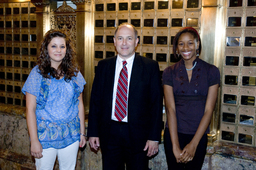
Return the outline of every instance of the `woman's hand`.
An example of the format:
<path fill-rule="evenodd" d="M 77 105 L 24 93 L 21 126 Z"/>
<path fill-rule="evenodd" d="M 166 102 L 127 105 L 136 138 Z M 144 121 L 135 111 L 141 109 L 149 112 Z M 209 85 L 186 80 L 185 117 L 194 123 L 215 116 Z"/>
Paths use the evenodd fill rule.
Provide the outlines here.
<path fill-rule="evenodd" d="M 86 143 L 86 139 L 84 135 L 81 135 L 79 145 L 79 147 L 83 148 L 84 147 Z"/>
<path fill-rule="evenodd" d="M 181 162 L 184 163 L 188 163 L 186 162 L 192 161 L 196 151 L 197 146 L 196 146 L 190 142 L 190 143 L 186 145 L 181 154 Z"/>
<path fill-rule="evenodd" d="M 36 101 L 36 96 L 33 95 L 27 92 L 26 93 L 26 118 L 29 134 L 31 142 L 31 155 L 35 157 L 35 158 L 39 158 L 43 157 L 42 153 L 43 151 L 42 146 L 38 139 L 37 128 L 36 114 L 35 113 L 37 104 Z"/>
<path fill-rule="evenodd" d="M 42 152 L 43 151 L 41 143 L 38 141 L 33 141 L 35 142 L 31 142 L 31 155 L 35 157 L 35 158 L 39 158 L 43 157 Z"/>
<path fill-rule="evenodd" d="M 81 134 L 80 137 L 79 147 L 81 147 L 81 148 L 85 146 L 86 142 L 85 133 L 85 115 L 84 111 L 83 98 L 82 94 L 84 93 L 80 93 L 80 96 L 78 97 L 79 103 L 78 108 L 79 110 L 78 115 L 80 119 L 80 131 L 81 129 L 80 134 Z"/>
<path fill-rule="evenodd" d="M 173 147 L 173 153 L 176 159 L 177 164 L 178 163 L 181 163 L 181 160 L 182 156 L 181 155 L 182 151 L 179 147 L 175 147 L 174 149 Z"/>

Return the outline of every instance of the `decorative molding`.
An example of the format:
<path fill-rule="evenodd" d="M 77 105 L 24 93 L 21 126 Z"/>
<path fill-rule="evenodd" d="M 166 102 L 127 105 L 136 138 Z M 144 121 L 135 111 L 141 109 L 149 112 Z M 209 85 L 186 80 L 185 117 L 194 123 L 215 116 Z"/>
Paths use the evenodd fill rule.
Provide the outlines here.
<path fill-rule="evenodd" d="M 86 3 L 91 4 L 92 1 L 90 0 L 70 0 L 75 4 Z"/>
<path fill-rule="evenodd" d="M 68 5 L 67 4 L 65 0 L 64 0 L 62 5 L 53 12 L 60 13 L 71 13 L 75 12 L 75 9 L 74 9 Z"/>
<path fill-rule="evenodd" d="M 76 13 L 75 9 L 74 9 L 68 5 L 67 6 L 66 0 L 64 0 L 62 5 L 53 12 L 51 12 L 50 21 L 50 25 L 51 29 L 62 29 L 66 31 L 68 31 L 67 32 L 73 41 L 75 48 L 76 46 L 76 31 L 77 33 L 76 26 L 77 26 L 76 21 Z"/>
<path fill-rule="evenodd" d="M 50 0 L 31 0 L 31 4 L 32 3 L 36 6 L 46 6 L 50 4 Z"/>
<path fill-rule="evenodd" d="M 19 3 L 22 1 L 20 0 L 0 0 L 0 3 Z M 23 0 L 22 3 L 28 3 L 32 0 Z"/>

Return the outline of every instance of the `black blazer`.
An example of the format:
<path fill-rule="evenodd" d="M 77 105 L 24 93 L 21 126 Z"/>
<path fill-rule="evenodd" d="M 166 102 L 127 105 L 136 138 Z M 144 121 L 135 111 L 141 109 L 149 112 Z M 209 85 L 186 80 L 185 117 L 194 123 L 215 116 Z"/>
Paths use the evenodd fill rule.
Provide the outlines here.
<path fill-rule="evenodd" d="M 157 62 L 147 58 L 137 55 L 135 55 L 130 82 L 128 104 L 128 124 L 131 140 L 135 150 L 142 150 L 145 146 L 147 140 L 160 141 L 161 139 L 162 120 L 163 98 L 159 66 Z M 112 102 L 116 60 L 117 56 L 109 59 L 101 60 L 98 64 L 91 93 L 90 108 L 89 113 L 88 128 L 87 137 L 99 137 L 101 147 L 107 146 L 108 142 L 109 130 L 111 123 Z"/>

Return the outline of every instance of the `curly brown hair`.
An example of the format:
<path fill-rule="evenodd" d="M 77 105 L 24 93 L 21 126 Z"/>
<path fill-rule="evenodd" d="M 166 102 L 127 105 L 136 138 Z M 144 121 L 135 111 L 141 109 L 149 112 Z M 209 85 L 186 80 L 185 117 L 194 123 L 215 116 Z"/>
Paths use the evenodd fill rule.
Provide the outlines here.
<path fill-rule="evenodd" d="M 39 72 L 42 76 L 46 78 L 50 78 L 52 77 L 58 79 L 62 76 L 64 76 L 65 81 L 69 81 L 74 76 L 76 76 L 79 71 L 79 69 L 76 60 L 76 52 L 73 45 L 72 41 L 65 31 L 63 30 L 55 30 L 53 29 L 48 31 L 45 35 L 41 44 L 40 53 L 38 57 L 38 59 L 37 64 L 39 68 Z M 48 45 L 54 37 L 61 37 L 65 39 L 66 45 L 66 54 L 62 61 L 57 70 L 51 66 L 50 56 L 48 54 Z"/>

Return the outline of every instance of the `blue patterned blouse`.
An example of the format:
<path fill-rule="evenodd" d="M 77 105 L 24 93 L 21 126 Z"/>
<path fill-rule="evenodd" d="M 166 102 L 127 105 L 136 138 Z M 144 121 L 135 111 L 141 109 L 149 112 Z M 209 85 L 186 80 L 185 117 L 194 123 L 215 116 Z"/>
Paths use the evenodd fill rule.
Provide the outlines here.
<path fill-rule="evenodd" d="M 38 137 L 43 149 L 52 148 L 60 149 L 65 147 L 75 142 L 76 141 L 80 140 L 80 120 L 78 116 L 78 106 L 79 102 L 78 98 L 80 94 L 83 90 L 86 83 L 80 71 L 75 78 L 74 76 L 71 81 L 67 82 L 63 78 L 58 80 L 54 78 L 50 79 L 43 78 L 39 72 L 38 65 L 32 69 L 22 89 L 23 94 L 29 93 L 36 96 L 36 100 L 37 104 L 36 111 L 37 127 Z"/>

